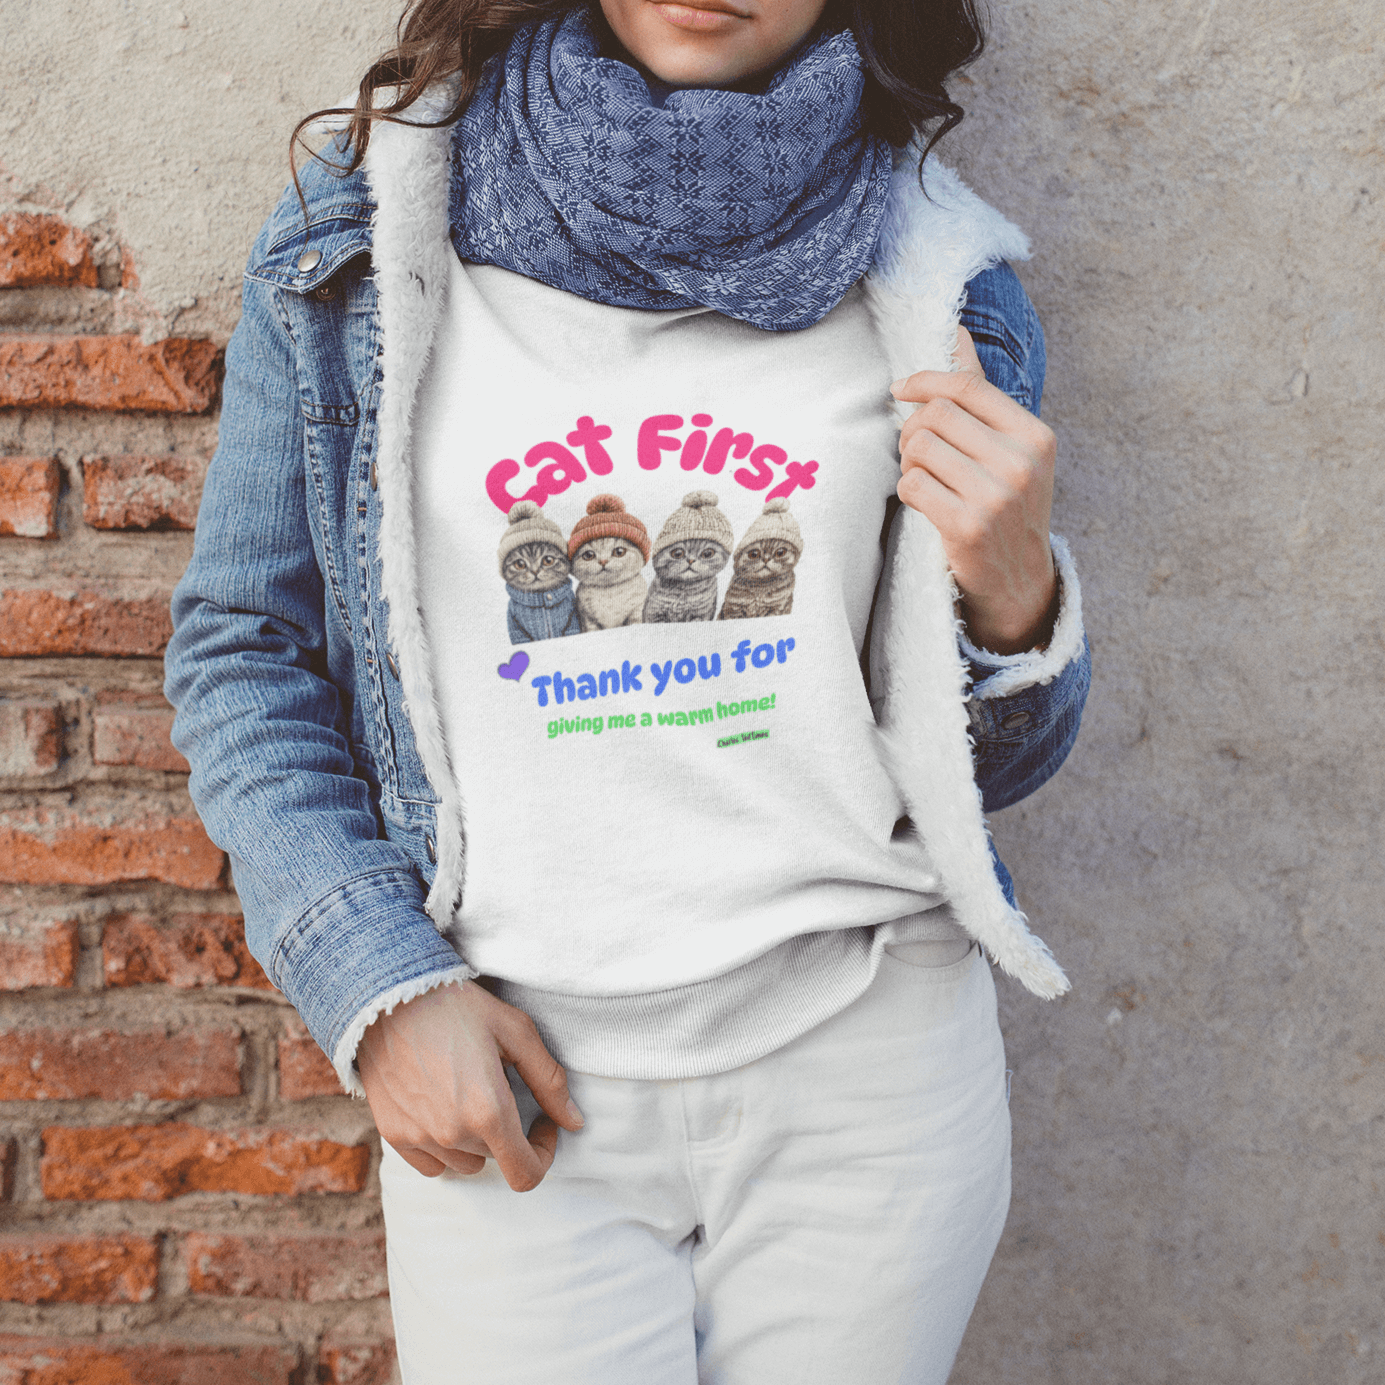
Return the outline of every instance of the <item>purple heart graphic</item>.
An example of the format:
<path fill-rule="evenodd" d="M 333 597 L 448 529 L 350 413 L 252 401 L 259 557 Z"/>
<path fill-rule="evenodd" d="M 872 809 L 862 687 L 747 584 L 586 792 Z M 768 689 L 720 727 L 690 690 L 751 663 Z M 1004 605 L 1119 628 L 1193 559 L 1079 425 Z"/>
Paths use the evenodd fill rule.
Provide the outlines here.
<path fill-rule="evenodd" d="M 525 651 L 521 650 L 514 653 L 508 662 L 498 666 L 497 671 L 501 678 L 517 682 L 522 678 L 530 663 L 529 655 Z"/>

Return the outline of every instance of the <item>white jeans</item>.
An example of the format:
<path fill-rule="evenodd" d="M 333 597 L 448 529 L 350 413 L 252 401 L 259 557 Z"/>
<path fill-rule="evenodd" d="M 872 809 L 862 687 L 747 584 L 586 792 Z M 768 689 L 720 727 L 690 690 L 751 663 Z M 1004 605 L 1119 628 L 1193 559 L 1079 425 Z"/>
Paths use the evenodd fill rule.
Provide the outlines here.
<path fill-rule="evenodd" d="M 561 1133 L 553 1167 L 536 1191 L 514 1194 L 490 1161 L 481 1174 L 424 1178 L 387 1147 L 381 1172 L 393 1312 L 406 1385 L 944 1385 L 1002 1229 L 1010 1194 L 1010 1136 L 1003 1054 L 990 967 L 974 951 L 942 969 L 914 966 L 886 953 L 874 983 L 853 1005 L 792 1043 L 740 1069 L 667 1083 L 568 1074 L 587 1125 L 578 1135 Z M 526 1126 L 538 1108 L 516 1081 Z"/>

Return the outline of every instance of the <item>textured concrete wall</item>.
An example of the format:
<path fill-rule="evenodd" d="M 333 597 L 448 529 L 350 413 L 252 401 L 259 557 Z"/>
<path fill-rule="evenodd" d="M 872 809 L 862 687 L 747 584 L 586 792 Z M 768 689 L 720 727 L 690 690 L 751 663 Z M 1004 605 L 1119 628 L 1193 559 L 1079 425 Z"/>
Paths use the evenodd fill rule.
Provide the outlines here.
<path fill-rule="evenodd" d="M 1381 1020 L 1385 654 L 1382 633 L 1385 359 L 1385 29 L 1378 8 L 1334 0 L 1165 0 L 1146 5 L 1065 3 L 999 5 L 993 54 L 973 73 L 974 119 L 963 139 L 969 176 L 1034 234 L 1038 255 L 1023 274 L 1046 322 L 1051 362 L 1045 413 L 1062 440 L 1057 526 L 1070 534 L 1085 575 L 1096 682 L 1079 746 L 1061 777 L 995 825 L 1028 907 L 1071 971 L 1074 993 L 1047 1009 L 1009 988 L 1003 1003 L 1014 1078 L 1016 1193 L 1010 1224 L 955 1377 L 966 1385 L 1363 1382 L 1385 1380 L 1384 1043 Z"/>
<path fill-rule="evenodd" d="M 1368 1382 L 1385 1378 L 1381 1122 L 1385 1112 L 1385 1040 L 1380 1021 L 1382 638 L 1380 528 L 1385 278 L 1385 43 L 1371 7 L 1342 0 L 1165 0 L 1144 5 L 997 3 L 993 48 L 961 91 L 971 113 L 952 152 L 974 184 L 1034 234 L 1038 255 L 1023 272 L 1049 330 L 1047 410 L 1062 443 L 1057 525 L 1071 536 L 1086 578 L 1097 679 L 1081 743 L 1060 779 L 995 824 L 1027 907 L 1073 975 L 1073 994 L 1047 1007 L 1008 987 L 1002 1003 L 1015 1076 L 1016 1197 L 1009 1227 L 954 1377 L 960 1385 Z M 75 5 L 3 0 L 10 63 L 0 116 L 0 206 L 55 211 L 93 234 L 101 288 L 10 291 L 5 313 L 25 329 L 225 338 L 235 320 L 237 275 L 252 234 L 283 182 L 283 138 L 298 113 L 343 94 L 393 18 L 392 3 Z M 0 452 L 59 457 L 70 472 L 83 451 L 205 453 L 208 422 L 42 411 L 0 415 Z M 91 536 L 70 546 L 76 566 L 130 583 L 151 569 Z M 7 538 L 0 562 L 31 586 L 55 559 L 14 556 Z M 186 539 L 168 534 L 153 577 L 175 570 Z M 34 679 L 59 677 L 52 662 L 22 665 Z"/>

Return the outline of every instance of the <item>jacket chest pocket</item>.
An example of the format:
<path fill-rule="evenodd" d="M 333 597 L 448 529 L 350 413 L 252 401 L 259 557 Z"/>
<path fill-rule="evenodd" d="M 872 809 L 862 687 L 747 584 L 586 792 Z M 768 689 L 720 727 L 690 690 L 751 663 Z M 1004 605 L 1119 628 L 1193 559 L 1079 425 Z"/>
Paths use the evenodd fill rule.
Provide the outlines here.
<path fill-rule="evenodd" d="M 378 334 L 375 328 L 378 306 L 373 283 L 368 276 L 370 257 L 359 253 L 335 270 L 330 276 L 306 291 L 282 293 L 281 300 L 297 350 L 301 410 L 311 438 L 322 436 L 322 430 L 353 429 L 361 418 L 361 399 L 373 378 Z"/>
<path fill-rule="evenodd" d="M 299 392 L 308 482 L 315 503 L 313 519 L 325 578 L 343 625 L 353 634 L 360 624 L 351 595 L 361 585 L 353 580 L 352 516 L 357 504 L 352 485 L 353 462 L 363 444 L 362 427 L 375 382 L 374 332 L 375 298 L 373 285 L 365 276 L 370 264 L 367 256 L 358 254 L 313 288 L 299 292 L 284 290 L 277 296 L 286 326 L 295 341 Z"/>

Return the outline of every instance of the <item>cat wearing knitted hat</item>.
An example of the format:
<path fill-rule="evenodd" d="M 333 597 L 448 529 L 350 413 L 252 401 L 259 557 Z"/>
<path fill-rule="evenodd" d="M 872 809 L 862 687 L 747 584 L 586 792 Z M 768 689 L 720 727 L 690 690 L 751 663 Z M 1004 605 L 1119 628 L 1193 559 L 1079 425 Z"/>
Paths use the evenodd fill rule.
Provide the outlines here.
<path fill-rule="evenodd" d="M 508 511 L 508 523 L 498 551 L 499 568 L 510 596 L 506 622 L 511 643 L 518 644 L 581 633 L 570 575 L 571 563 L 561 528 L 542 513 L 535 501 L 522 499 Z"/>
<path fill-rule="evenodd" d="M 621 497 L 605 493 L 589 500 L 586 515 L 575 524 L 566 548 L 577 580 L 576 607 L 582 632 L 641 623 L 648 587 L 641 573 L 649 557 L 650 543 L 644 523 L 626 511 Z"/>
<path fill-rule="evenodd" d="M 720 612 L 720 619 L 737 619 L 789 614 L 792 610 L 796 565 L 804 548 L 802 534 L 785 497 L 767 501 L 760 517 L 750 525 L 734 552 L 734 574 Z"/>
<path fill-rule="evenodd" d="M 711 491 L 699 490 L 685 495 L 681 506 L 668 517 L 653 546 L 654 580 L 643 608 L 643 623 L 700 621 L 715 619 L 718 575 L 730 559 L 734 537 L 730 523 L 718 507 L 718 496 Z"/>

